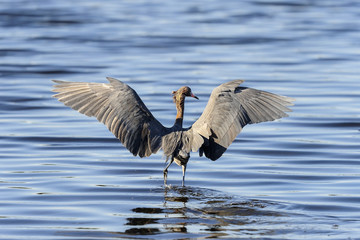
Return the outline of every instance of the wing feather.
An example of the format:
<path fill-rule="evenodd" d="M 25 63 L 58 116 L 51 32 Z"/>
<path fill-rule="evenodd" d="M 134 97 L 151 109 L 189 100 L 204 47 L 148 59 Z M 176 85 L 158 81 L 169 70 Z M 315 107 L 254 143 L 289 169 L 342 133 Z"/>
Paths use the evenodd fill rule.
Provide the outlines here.
<path fill-rule="evenodd" d="M 286 106 L 292 106 L 294 99 L 287 97 L 278 95 L 268 92 L 239 86 L 244 80 L 235 80 L 223 84 L 214 89 L 207 104 L 203 113 L 200 117 L 192 126 L 188 131 L 192 138 L 192 151 L 196 151 L 200 148 L 200 154 L 205 153 L 205 156 L 213 160 L 218 159 L 226 150 L 234 140 L 237 135 L 241 132 L 242 128 L 248 124 L 258 123 L 277 119 L 288 116 L 286 113 L 292 111 Z"/>
<path fill-rule="evenodd" d="M 158 151 L 161 147 L 161 139 L 165 128 L 161 123 L 157 121 L 134 90 L 124 83 L 114 78 L 107 78 L 109 83 L 66 82 L 66 81 L 53 80 L 56 84 L 53 91 L 58 93 L 53 96 L 66 105 L 79 112 L 88 116 L 96 117 L 98 121 L 104 123 L 108 128 L 124 145 L 130 152 L 141 157 L 148 156 Z"/>

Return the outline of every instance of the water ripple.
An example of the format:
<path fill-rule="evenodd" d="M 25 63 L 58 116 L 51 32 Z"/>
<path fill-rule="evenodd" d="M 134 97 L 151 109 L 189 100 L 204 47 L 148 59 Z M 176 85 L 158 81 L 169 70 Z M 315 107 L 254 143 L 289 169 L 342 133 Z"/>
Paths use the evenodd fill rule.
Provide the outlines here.
<path fill-rule="evenodd" d="M 359 120 L 360 96 L 358 80 L 359 72 L 359 3 L 353 0 L 335 1 L 226 1 L 197 2 L 185 1 L 104 1 L 82 0 L 75 2 L 44 0 L 33 1 L 15 0 L 4 0 L 0 6 L 0 157 L 2 165 L 0 173 L 0 201 L 2 208 L 0 215 L 1 239 L 139 239 L 194 239 L 211 238 L 242 239 L 256 238 L 267 239 L 350 239 L 359 235 L 359 194 L 356 190 L 360 182 Z M 220 160 L 211 161 L 193 152 L 188 166 L 186 187 L 180 187 L 182 173 L 180 168 L 174 165 L 169 169 L 168 186 L 163 187 L 163 169 L 165 165 L 161 152 L 144 159 L 135 157 L 95 119 L 87 118 L 65 107 L 51 97 L 52 79 L 105 82 L 106 75 L 122 79 L 136 90 L 154 115 L 166 126 L 172 126 L 176 114 L 171 95 L 172 91 L 185 84 L 190 86 L 201 100 L 187 102 L 184 125 L 190 126 L 200 115 L 213 88 L 230 79 L 245 79 L 244 86 L 257 88 L 297 98 L 289 117 L 278 121 L 246 126 Z"/>

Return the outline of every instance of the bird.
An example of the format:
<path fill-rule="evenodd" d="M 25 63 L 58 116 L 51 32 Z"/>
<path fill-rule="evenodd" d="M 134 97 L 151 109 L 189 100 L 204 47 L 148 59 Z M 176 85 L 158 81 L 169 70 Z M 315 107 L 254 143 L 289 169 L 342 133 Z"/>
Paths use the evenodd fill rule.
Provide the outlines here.
<path fill-rule="evenodd" d="M 165 127 L 157 120 L 146 106 L 134 89 L 125 83 L 115 78 L 107 77 L 108 83 L 78 82 L 73 82 L 58 80 L 51 80 L 56 83 L 52 91 L 58 93 L 53 96 L 67 106 L 87 116 L 96 117 L 98 121 L 106 125 L 107 127 L 134 156 L 147 157 L 161 149 L 166 157 L 166 165 L 163 171 L 164 177 L 164 185 L 167 186 L 168 169 L 173 162 L 182 167 L 182 186 L 185 186 L 185 177 L 186 169 L 190 156 L 190 152 L 199 152 L 200 157 L 204 155 L 214 161 L 220 158 L 246 125 L 275 120 L 289 115 L 285 112 L 293 111 L 288 107 L 293 105 L 295 99 L 256 89 L 240 86 L 245 80 L 233 80 L 222 84 L 213 89 L 203 113 L 190 127 L 184 128 L 183 123 L 185 98 L 190 97 L 199 99 L 187 85 L 182 87 L 172 93 L 177 112 L 173 127 Z"/>

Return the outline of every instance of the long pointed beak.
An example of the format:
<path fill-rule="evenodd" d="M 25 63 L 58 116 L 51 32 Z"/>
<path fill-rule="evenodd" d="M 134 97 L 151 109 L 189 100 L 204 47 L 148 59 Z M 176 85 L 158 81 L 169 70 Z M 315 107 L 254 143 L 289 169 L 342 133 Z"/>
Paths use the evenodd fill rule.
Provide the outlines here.
<path fill-rule="evenodd" d="M 200 99 L 192 93 L 191 92 L 191 97 L 196 98 L 198 100 Z"/>

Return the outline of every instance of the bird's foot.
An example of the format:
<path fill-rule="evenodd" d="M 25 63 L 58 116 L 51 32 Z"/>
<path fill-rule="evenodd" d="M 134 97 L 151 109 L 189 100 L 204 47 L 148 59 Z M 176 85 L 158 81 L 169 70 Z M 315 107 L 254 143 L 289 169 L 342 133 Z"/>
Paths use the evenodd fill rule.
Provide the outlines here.
<path fill-rule="evenodd" d="M 166 168 L 164 171 L 164 185 L 166 188 L 167 184 L 167 174 L 168 172 Z"/>
<path fill-rule="evenodd" d="M 182 181 L 182 187 L 185 187 L 185 176 L 186 168 L 186 164 L 182 165 L 182 170 L 183 174 Z"/>

